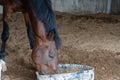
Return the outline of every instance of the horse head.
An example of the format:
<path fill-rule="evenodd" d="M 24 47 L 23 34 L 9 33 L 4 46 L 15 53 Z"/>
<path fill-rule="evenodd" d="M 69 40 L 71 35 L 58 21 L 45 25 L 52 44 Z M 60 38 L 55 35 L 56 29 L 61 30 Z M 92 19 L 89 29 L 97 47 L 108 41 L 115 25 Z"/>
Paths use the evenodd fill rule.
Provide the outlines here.
<path fill-rule="evenodd" d="M 38 29 L 39 29 L 38 32 L 35 32 L 38 33 L 38 37 L 37 34 L 36 34 L 35 38 L 36 42 L 35 40 L 35 46 L 32 53 L 32 58 L 35 66 L 39 74 L 55 74 L 57 71 L 58 57 L 58 50 L 57 50 L 54 38 L 55 36 L 55 30 L 51 30 L 48 34 L 44 34 L 44 25 L 40 23 L 40 25 Z"/>

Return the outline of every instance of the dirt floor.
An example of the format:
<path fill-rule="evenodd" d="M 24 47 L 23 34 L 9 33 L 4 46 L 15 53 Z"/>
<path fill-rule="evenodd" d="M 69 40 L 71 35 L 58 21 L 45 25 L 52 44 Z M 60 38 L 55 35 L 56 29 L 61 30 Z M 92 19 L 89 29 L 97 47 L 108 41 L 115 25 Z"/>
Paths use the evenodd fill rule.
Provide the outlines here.
<path fill-rule="evenodd" d="M 91 66 L 95 68 L 95 80 L 120 80 L 120 16 L 107 15 L 103 14 L 90 15 L 78 16 L 74 16 L 69 14 L 61 13 L 57 13 L 57 22 L 60 27 L 60 35 L 62 39 L 63 43 L 62 48 L 59 54 L 59 63 L 64 63 L 79 64 Z M 29 42 L 27 36 L 26 29 L 23 17 L 21 14 L 15 14 L 10 21 L 10 37 L 7 43 L 6 54 L 6 59 L 8 70 L 4 73 L 3 80 L 36 80 L 35 71 L 35 69 L 33 68 L 30 56 L 31 51 L 30 49 Z M 2 33 L 2 27 L 0 27 L 0 33 Z M 2 22 L 0 20 L 0 26 L 2 26 Z"/>

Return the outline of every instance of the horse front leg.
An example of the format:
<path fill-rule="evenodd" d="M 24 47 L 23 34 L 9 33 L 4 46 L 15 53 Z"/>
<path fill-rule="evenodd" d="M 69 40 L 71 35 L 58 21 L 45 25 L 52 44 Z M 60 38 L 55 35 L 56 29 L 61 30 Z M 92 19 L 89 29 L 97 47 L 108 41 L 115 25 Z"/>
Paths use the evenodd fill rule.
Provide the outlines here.
<path fill-rule="evenodd" d="M 0 59 L 5 60 L 5 53 L 6 43 L 9 37 L 9 30 L 8 23 L 5 21 L 4 16 L 4 12 L 3 14 L 3 31 L 1 37 L 2 42 L 1 47 L 0 55 Z"/>
<path fill-rule="evenodd" d="M 1 37 L 2 42 L 1 46 L 0 57 L 0 66 L 2 71 L 6 71 L 7 67 L 6 69 L 5 57 L 5 53 L 6 43 L 9 37 L 9 28 L 7 23 L 3 18 L 3 31 Z"/>
<path fill-rule="evenodd" d="M 7 70 L 5 59 L 5 53 L 6 43 L 9 37 L 9 32 L 8 21 L 8 17 L 12 16 L 10 14 L 12 13 L 9 13 L 9 16 L 7 13 L 7 8 L 3 7 L 3 31 L 1 37 L 2 42 L 1 46 L 0 57 L 0 80 L 1 80 L 1 71 L 3 71 L 3 72 Z"/>

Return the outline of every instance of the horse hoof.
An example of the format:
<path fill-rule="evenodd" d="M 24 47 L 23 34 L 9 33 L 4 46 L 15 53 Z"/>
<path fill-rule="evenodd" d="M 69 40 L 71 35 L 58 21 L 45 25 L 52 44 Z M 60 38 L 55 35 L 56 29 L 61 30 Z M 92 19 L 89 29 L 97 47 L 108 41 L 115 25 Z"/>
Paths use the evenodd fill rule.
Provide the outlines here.
<path fill-rule="evenodd" d="M 0 60 L 0 70 L 4 72 L 7 71 L 6 62 L 2 60 Z"/>

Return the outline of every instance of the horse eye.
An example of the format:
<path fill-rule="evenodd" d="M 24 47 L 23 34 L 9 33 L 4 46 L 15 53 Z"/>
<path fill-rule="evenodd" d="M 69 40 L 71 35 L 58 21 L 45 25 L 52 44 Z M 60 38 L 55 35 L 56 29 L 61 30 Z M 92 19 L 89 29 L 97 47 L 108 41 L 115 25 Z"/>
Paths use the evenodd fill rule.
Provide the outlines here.
<path fill-rule="evenodd" d="M 54 57 L 50 52 L 49 54 L 49 58 L 54 58 Z"/>

